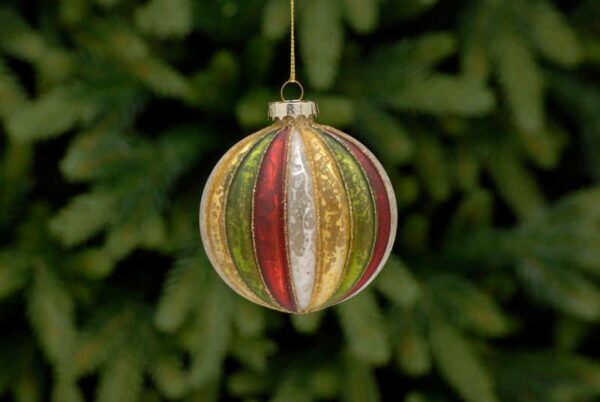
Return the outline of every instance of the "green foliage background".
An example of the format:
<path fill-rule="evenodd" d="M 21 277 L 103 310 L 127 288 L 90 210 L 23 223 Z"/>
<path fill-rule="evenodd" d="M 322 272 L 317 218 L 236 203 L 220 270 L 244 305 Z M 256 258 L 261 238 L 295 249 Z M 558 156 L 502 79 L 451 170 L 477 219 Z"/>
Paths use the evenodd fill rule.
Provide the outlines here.
<path fill-rule="evenodd" d="M 245 135 L 266 124 L 266 102 L 276 99 L 288 72 L 287 38 L 289 21 L 287 0 L 82 0 L 36 1 L 2 0 L 0 11 L 0 400 L 23 402 L 245 401 L 303 402 L 307 401 L 506 402 L 580 402 L 600 399 L 600 365 L 597 361 L 600 306 L 600 5 L 598 1 L 500 0 L 298 0 L 300 73 L 309 97 L 320 102 L 320 121 L 350 132 L 373 149 L 388 169 L 396 190 L 401 218 L 394 255 L 378 280 L 358 298 L 325 312 L 291 318 L 244 302 L 218 280 L 202 252 L 197 227 L 197 208 L 204 181 L 220 154 Z"/>

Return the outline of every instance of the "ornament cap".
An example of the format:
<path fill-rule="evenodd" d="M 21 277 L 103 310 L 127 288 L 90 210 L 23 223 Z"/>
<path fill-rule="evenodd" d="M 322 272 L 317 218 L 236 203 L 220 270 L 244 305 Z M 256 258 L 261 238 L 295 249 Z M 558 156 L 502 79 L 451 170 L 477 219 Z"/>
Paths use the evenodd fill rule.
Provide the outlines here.
<path fill-rule="evenodd" d="M 314 117 L 318 115 L 318 107 L 316 103 L 312 101 L 307 101 L 293 100 L 291 101 L 287 101 L 271 102 L 269 105 L 269 117 L 273 120 L 281 120 L 287 117 L 296 118 L 301 116 L 309 118 Z"/>

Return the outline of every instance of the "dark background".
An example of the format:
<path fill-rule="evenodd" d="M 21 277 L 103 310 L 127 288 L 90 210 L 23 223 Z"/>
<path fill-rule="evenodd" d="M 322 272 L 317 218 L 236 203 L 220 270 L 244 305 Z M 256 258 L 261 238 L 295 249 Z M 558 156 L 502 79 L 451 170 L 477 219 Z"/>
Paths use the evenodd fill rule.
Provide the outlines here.
<path fill-rule="evenodd" d="M 600 389 L 597 337 L 600 308 L 600 96 L 598 84 L 600 6 L 594 1 L 297 0 L 299 78 L 322 112 L 317 121 L 343 129 L 369 146 L 388 170 L 396 192 L 400 218 L 394 254 L 384 271 L 366 292 L 341 306 L 306 316 L 290 317 L 247 303 L 222 284 L 204 256 L 197 228 L 197 208 L 204 182 L 219 157 L 238 140 L 268 124 L 265 112 L 289 74 L 289 3 L 284 0 L 143 0 L 4 1 L 0 5 L 0 378 L 0 394 L 6 401 L 209 401 L 213 400 L 471 402 L 573 402 L 598 400 Z"/>

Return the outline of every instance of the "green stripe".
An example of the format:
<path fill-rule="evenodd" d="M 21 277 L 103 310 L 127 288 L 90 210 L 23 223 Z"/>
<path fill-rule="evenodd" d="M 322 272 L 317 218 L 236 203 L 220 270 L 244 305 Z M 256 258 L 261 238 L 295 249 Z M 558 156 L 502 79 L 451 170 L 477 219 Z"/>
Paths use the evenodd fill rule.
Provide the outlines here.
<path fill-rule="evenodd" d="M 352 232 L 353 238 L 345 271 L 338 288 L 329 301 L 334 303 L 348 292 L 361 277 L 369 262 L 375 238 L 376 222 L 375 206 L 372 197 L 369 183 L 359 163 L 345 147 L 329 135 L 322 133 L 321 137 L 326 141 L 336 160 L 347 189 L 351 207 Z"/>
<path fill-rule="evenodd" d="M 255 294 L 269 304 L 273 303 L 264 283 L 255 256 L 252 229 L 253 192 L 262 159 L 268 147 L 277 133 L 273 132 L 260 139 L 247 154 L 240 164 L 234 176 L 227 196 L 226 213 L 226 224 L 227 240 L 232 258 L 242 279 Z"/>

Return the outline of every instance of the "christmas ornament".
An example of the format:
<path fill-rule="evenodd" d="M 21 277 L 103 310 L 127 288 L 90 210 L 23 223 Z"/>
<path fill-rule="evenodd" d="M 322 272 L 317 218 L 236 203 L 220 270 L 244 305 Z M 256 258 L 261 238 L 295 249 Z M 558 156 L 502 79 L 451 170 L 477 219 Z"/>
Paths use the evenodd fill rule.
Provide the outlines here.
<path fill-rule="evenodd" d="M 231 148 L 216 165 L 205 186 L 200 208 L 200 226 L 203 243 L 210 261 L 223 280 L 240 295 L 260 305 L 290 313 L 305 313 L 319 310 L 348 299 L 363 290 L 378 274 L 389 256 L 396 233 L 397 212 L 393 189 L 382 166 L 366 147 L 350 136 L 336 129 L 316 123 L 317 105 L 310 101 L 303 101 L 303 90 L 295 75 L 293 0 L 292 0 L 291 71 L 290 78 L 281 89 L 281 102 L 270 103 L 269 114 L 274 121 L 272 125 L 247 137 Z M 285 100 L 284 91 L 289 84 L 297 85 L 301 92 L 299 99 Z"/>

